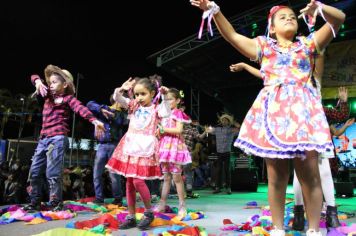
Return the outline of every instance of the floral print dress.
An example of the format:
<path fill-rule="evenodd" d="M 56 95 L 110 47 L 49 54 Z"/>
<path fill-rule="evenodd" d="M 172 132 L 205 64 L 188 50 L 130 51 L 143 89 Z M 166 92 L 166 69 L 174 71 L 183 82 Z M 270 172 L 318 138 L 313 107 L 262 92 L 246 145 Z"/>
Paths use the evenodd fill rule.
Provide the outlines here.
<path fill-rule="evenodd" d="M 313 87 L 312 77 L 315 56 L 317 49 L 314 40 L 314 34 L 311 34 L 307 37 L 297 37 L 297 40 L 288 47 L 279 46 L 276 40 L 264 37 L 264 36 L 257 37 L 257 59 L 261 66 L 260 70 L 264 83 L 264 87 L 260 92 L 246 116 L 241 127 L 239 135 L 234 144 L 235 146 L 240 148 L 247 153 L 262 157 L 273 158 L 293 158 L 295 157 L 306 158 L 305 151 L 315 150 L 318 152 L 324 152 L 333 148 L 328 124 L 324 113 L 320 95 L 317 88 Z"/>

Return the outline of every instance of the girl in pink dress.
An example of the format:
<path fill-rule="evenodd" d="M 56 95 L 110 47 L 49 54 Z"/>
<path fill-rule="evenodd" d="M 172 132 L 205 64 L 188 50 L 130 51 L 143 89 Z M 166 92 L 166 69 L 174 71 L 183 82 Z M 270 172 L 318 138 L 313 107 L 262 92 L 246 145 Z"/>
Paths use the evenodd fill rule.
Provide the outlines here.
<path fill-rule="evenodd" d="M 130 121 L 128 131 L 120 141 L 106 167 L 112 172 L 122 175 L 126 177 L 126 196 L 129 213 L 125 221 L 118 227 L 121 229 L 127 229 L 137 227 L 142 230 L 147 230 L 154 217 L 151 207 L 151 198 L 149 190 L 145 182 L 146 179 L 157 179 L 162 177 L 158 156 L 158 140 L 155 134 L 160 118 L 170 116 L 170 108 L 168 103 L 164 100 L 158 106 L 152 98 L 158 99 L 160 93 L 165 93 L 169 90 L 165 87 L 159 87 L 159 78 L 155 76 L 151 78 L 142 78 L 135 81 L 130 78 L 121 87 L 116 89 L 114 95 L 114 100 L 119 103 L 124 107 L 128 109 Z M 136 191 L 139 193 L 144 204 L 145 210 L 143 219 L 137 224 L 135 218 Z M 135 99 L 124 98 L 122 94 L 126 90 L 133 90 Z"/>
<path fill-rule="evenodd" d="M 191 121 L 189 117 L 180 109 L 178 107 L 182 99 L 178 90 L 172 87 L 168 92 L 166 98 L 170 105 L 172 112 L 170 117 L 162 119 L 161 125 L 159 127 L 160 130 L 159 159 L 164 177 L 161 199 L 156 208 L 157 211 L 163 212 L 165 208 L 166 203 L 171 184 L 171 180 L 172 176 L 176 187 L 179 200 L 179 207 L 178 216 L 182 218 L 186 215 L 186 212 L 184 196 L 184 184 L 182 178 L 182 166 L 191 163 L 191 156 L 182 136 L 183 127 L 184 123 L 190 123 Z"/>
<path fill-rule="evenodd" d="M 284 217 L 285 197 L 289 176 L 288 159 L 293 159 L 295 169 L 302 186 L 309 226 L 306 236 L 321 236 L 319 229 L 320 214 L 322 203 L 322 195 L 318 165 L 318 152 L 324 152 L 333 148 L 328 124 L 323 109 L 320 96 L 313 84 L 312 78 L 316 54 L 327 46 L 345 19 L 345 14 L 340 10 L 313 0 L 301 11 L 303 17 L 310 19 L 309 26 L 315 22 L 314 18 L 318 14 L 328 21 L 319 29 L 307 37 L 295 37 L 298 29 L 297 15 L 288 6 L 276 6 L 271 9 L 268 18 L 267 35 L 251 39 L 236 32 L 233 27 L 221 12 L 217 4 L 208 0 L 190 0 L 191 4 L 205 10 L 204 14 L 209 19 L 213 18 L 221 35 L 235 48 L 245 56 L 260 63 L 264 87 L 259 94 L 245 118 L 235 145 L 246 152 L 265 158 L 268 172 L 268 196 L 274 229 L 270 232 L 271 236 L 284 236 Z"/>

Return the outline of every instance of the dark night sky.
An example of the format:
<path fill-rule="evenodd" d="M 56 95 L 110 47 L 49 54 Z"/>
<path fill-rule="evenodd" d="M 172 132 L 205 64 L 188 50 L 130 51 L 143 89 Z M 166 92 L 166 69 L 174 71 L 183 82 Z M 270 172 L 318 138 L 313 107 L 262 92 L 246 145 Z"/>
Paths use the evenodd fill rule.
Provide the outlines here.
<path fill-rule="evenodd" d="M 187 95 L 190 88 L 188 84 L 160 70 L 146 60 L 148 56 L 174 44 L 198 32 L 202 11 L 190 5 L 188 0 L 114 1 L 54 0 L 47 0 L 21 1 L 3 1 L 0 5 L 0 12 L 1 32 L 0 36 L 1 54 L 1 81 L 0 88 L 8 89 L 14 94 L 21 93 L 26 95 L 33 92 L 34 88 L 30 82 L 30 75 L 36 73 L 43 75 L 44 68 L 49 64 L 54 64 L 71 71 L 76 80 L 78 72 L 85 78 L 80 80 L 78 98 L 84 103 L 90 100 L 106 103 L 114 88 L 118 86 L 130 76 L 147 76 L 155 73 L 163 75 L 163 81 L 166 86 L 184 89 Z M 224 14 L 228 18 L 271 1 L 248 0 L 243 3 L 233 0 L 217 0 Z M 222 105 L 203 95 L 201 102 L 201 109 L 211 110 L 211 115 L 206 117 L 216 120 L 216 112 L 222 111 Z"/>
<path fill-rule="evenodd" d="M 189 92 L 189 85 L 171 75 L 165 73 L 151 64 L 146 60 L 148 56 L 197 33 L 201 18 L 201 11 L 190 5 L 189 0 L 119 1 L 114 2 L 100 1 L 70 1 L 66 0 L 58 1 L 51 0 L 45 1 L 13 1 L 2 1 L 0 9 L 1 35 L 0 36 L 2 71 L 0 88 L 9 89 L 13 95 L 20 93 L 27 95 L 33 92 L 34 88 L 30 82 L 30 74 L 37 73 L 43 76 L 43 71 L 47 64 L 53 64 L 69 70 L 76 79 L 79 72 L 85 78 L 80 80 L 78 97 L 84 104 L 90 100 L 106 103 L 114 88 L 118 86 L 130 76 L 144 76 L 156 73 L 163 75 L 163 81 L 166 86 L 179 88 Z M 220 0 L 225 15 L 229 17 L 255 6 L 257 1 L 248 1 L 243 7 L 235 1 Z M 211 109 L 213 120 L 217 111 L 222 108 L 220 104 L 203 95 L 201 103 L 205 102 L 210 105 L 201 105 L 202 109 Z M 18 123 L 14 123 L 14 127 L 6 130 L 16 130 L 14 134 L 10 136 L 16 135 Z"/>
<path fill-rule="evenodd" d="M 157 67 L 146 62 L 146 57 L 175 43 L 197 32 L 200 22 L 201 13 L 199 9 L 191 6 L 188 0 L 125 1 L 112 2 L 98 1 L 93 2 L 85 1 L 51 1 L 7 1 L 1 4 L 0 10 L 1 24 L 1 35 L 2 79 L 1 88 L 8 88 L 14 93 L 29 93 L 34 89 L 29 82 L 29 76 L 33 73 L 42 73 L 47 64 L 54 64 L 71 71 L 75 78 L 79 72 L 85 77 L 80 81 L 79 92 L 79 98 L 84 100 L 91 99 L 97 99 L 104 102 L 115 87 L 119 85 L 130 76 L 142 76 L 155 73 L 162 74 Z M 221 1 L 226 15 L 235 15 L 238 10 L 233 10 L 231 1 Z M 168 86 L 187 86 L 173 77 L 164 77 L 164 81 Z M 239 11 L 247 10 L 249 6 L 242 8 L 239 3 Z M 251 7 L 253 1 L 249 1 Z"/>
<path fill-rule="evenodd" d="M 13 95 L 20 93 L 27 95 L 33 92 L 34 88 L 30 82 L 30 75 L 36 73 L 42 76 L 44 68 L 49 64 L 53 64 L 69 70 L 76 79 L 79 72 L 85 78 L 80 80 L 78 98 L 84 103 L 90 100 L 106 103 L 114 88 L 118 86 L 130 76 L 144 76 L 156 73 L 161 74 L 165 85 L 179 88 L 189 92 L 189 85 L 176 78 L 161 71 L 146 60 L 148 56 L 197 33 L 201 18 L 201 10 L 191 6 L 188 0 L 120 1 L 113 2 L 97 1 L 56 1 L 52 0 L 44 1 L 13 1 L 2 1 L 0 9 L 1 35 L 0 36 L 2 71 L 0 88 L 10 90 Z M 257 1 L 250 1 L 243 7 L 235 1 L 221 0 L 225 15 L 229 17 L 255 6 Z M 18 122 L 9 123 L 4 135 L 12 138 L 17 137 Z M 215 118 L 214 103 L 217 110 L 221 109 L 220 104 L 203 97 L 202 103 L 206 102 L 210 105 L 202 104 L 202 109 L 209 108 Z M 23 136 L 31 135 L 32 127 L 25 127 Z"/>

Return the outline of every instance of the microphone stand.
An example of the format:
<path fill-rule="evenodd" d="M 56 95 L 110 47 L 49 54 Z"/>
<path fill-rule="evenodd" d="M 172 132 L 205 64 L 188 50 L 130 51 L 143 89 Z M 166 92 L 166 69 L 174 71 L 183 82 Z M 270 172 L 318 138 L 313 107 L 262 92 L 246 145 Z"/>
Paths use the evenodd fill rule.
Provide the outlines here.
<path fill-rule="evenodd" d="M 72 162 L 72 157 L 74 144 L 75 128 L 76 114 L 74 111 L 73 116 L 72 129 L 71 140 L 71 144 L 69 162 L 69 166 L 71 166 Z M 75 97 L 78 98 L 79 88 L 79 80 L 84 77 L 79 73 L 77 73 L 76 84 L 76 90 Z M 77 157 L 77 166 L 79 162 L 78 158 Z M 79 148 L 78 146 L 77 148 Z"/>
<path fill-rule="evenodd" d="M 24 126 L 25 120 L 24 116 L 25 100 L 24 98 L 20 98 L 20 99 L 22 103 L 21 111 L 20 126 L 19 128 L 17 141 L 16 146 L 16 152 L 15 156 L 17 160 L 18 157 L 19 147 L 20 141 L 22 134 L 22 133 Z M 13 161 L 13 157 L 12 156 L 11 161 Z"/>

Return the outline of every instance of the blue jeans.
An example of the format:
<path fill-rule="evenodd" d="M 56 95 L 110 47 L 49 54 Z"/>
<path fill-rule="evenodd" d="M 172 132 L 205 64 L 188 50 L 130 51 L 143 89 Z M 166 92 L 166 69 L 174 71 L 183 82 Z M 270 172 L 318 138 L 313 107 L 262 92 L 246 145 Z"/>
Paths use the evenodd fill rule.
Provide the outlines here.
<path fill-rule="evenodd" d="M 201 164 L 201 165 L 193 169 L 194 177 L 194 187 L 201 187 L 205 185 L 208 181 L 209 176 L 208 173 L 208 165 L 204 164 Z"/>
<path fill-rule="evenodd" d="M 93 172 L 93 177 L 95 193 L 96 199 L 100 200 L 104 200 L 103 187 L 103 178 L 102 176 L 105 169 L 105 166 L 110 158 L 111 158 L 112 154 L 116 147 L 116 143 L 100 143 L 97 150 L 95 160 Z M 110 175 L 112 191 L 113 197 L 116 199 L 122 199 L 123 195 L 122 193 L 121 182 L 121 176 L 117 174 L 110 172 L 109 175 Z"/>
<path fill-rule="evenodd" d="M 30 195 L 31 203 L 36 204 L 41 203 L 42 177 L 46 172 L 46 177 L 48 182 L 49 188 L 49 198 L 50 202 L 58 202 L 62 201 L 62 185 L 63 163 L 65 153 L 69 146 L 68 138 L 63 135 L 56 135 L 58 136 L 48 137 L 40 139 L 34 154 L 30 170 L 30 182 L 32 189 Z"/>

